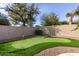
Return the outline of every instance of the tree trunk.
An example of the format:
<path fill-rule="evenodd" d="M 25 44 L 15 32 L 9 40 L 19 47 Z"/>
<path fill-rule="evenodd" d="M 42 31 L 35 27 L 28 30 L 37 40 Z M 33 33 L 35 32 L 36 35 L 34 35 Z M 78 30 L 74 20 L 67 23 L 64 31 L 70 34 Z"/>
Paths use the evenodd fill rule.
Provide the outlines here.
<path fill-rule="evenodd" d="M 26 22 L 24 21 L 23 17 L 21 17 L 22 19 L 22 24 L 23 22 L 22 26 L 26 26 Z"/>
<path fill-rule="evenodd" d="M 33 25 L 31 20 L 28 20 L 28 24 L 31 28 Z"/>
<path fill-rule="evenodd" d="M 26 26 L 25 23 L 26 22 L 23 22 L 23 26 Z"/>
<path fill-rule="evenodd" d="M 68 24 L 71 25 L 72 23 L 72 16 L 68 17 Z"/>

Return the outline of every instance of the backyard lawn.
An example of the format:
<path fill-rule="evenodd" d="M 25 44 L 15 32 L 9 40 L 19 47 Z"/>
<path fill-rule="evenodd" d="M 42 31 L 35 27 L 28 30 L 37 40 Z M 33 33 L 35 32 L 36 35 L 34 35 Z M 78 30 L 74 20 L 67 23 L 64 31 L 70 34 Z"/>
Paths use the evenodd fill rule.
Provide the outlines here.
<path fill-rule="evenodd" d="M 33 36 L 35 37 L 24 38 L 21 40 L 10 42 L 0 44 L 0 55 L 4 55 L 8 56 L 6 55 L 13 56 L 11 55 L 16 56 L 21 56 L 19 55 L 23 56 L 21 55 L 26 56 L 24 55 L 30 56 L 34 55 L 38 53 L 43 50 L 45 50 L 45 49 L 54 47 L 59 46 L 66 46 L 75 47 L 79 47 L 79 41 L 77 40 L 70 39 L 64 38 L 53 38 L 42 36 Z"/>

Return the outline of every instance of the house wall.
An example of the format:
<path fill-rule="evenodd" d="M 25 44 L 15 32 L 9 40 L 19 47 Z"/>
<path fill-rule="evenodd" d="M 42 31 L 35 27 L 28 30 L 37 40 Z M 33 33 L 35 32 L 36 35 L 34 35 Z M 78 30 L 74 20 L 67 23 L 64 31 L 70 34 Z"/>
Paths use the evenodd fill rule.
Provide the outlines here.
<path fill-rule="evenodd" d="M 35 29 L 33 28 L 21 27 L 17 27 L 5 26 L 0 26 L 0 42 L 11 40 L 15 40 L 12 38 L 17 38 L 27 36 L 34 35 L 34 33 Z"/>

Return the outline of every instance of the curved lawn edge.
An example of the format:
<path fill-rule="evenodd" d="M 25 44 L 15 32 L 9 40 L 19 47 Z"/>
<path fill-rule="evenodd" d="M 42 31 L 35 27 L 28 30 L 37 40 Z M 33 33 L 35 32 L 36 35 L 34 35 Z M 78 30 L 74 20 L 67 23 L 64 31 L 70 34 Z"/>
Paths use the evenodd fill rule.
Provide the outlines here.
<path fill-rule="evenodd" d="M 0 55 L 3 56 L 7 56 L 8 55 L 13 56 L 11 55 L 16 56 L 21 56 L 19 55 L 24 56 L 32 56 L 46 49 L 54 47 L 59 46 L 60 43 L 56 43 L 55 41 L 55 43 L 49 42 L 47 43 L 43 43 L 35 45 L 25 49 L 20 49 L 15 51 L 9 52 L 0 52 Z"/>
<path fill-rule="evenodd" d="M 53 38 L 41 36 L 35 36 L 37 37 L 27 38 L 26 40 L 26 38 L 22 40 L 10 42 L 5 43 L 1 44 L 0 45 L 0 51 L 9 51 L 7 52 L 12 51 L 13 51 L 21 49 L 25 49 L 35 45 L 43 43 L 52 42 L 53 43 L 54 42 L 59 43 L 57 42 L 66 43 L 70 43 L 72 41 L 68 39 L 63 38 L 65 39 L 61 38 Z"/>
<path fill-rule="evenodd" d="M 17 53 L 16 52 L 20 55 L 23 55 L 32 56 L 46 49 L 56 47 L 60 46 L 69 47 L 76 47 L 76 48 L 79 47 L 79 45 L 77 46 L 74 45 L 74 46 L 73 45 L 72 43 L 66 43 L 66 44 L 58 42 L 49 42 L 47 43 L 43 43 L 35 45 L 26 49 L 22 49 L 17 51 L 13 51 L 13 53 Z M 19 53 L 19 51 L 20 51 L 20 52 Z M 27 52 L 28 52 L 28 53 L 27 54 Z M 24 53 L 25 53 L 25 54 L 24 55 Z"/>
<path fill-rule="evenodd" d="M 58 41 L 60 42 L 52 41 L 53 42 L 49 41 L 47 43 L 47 41 L 33 45 L 29 47 L 22 49 L 15 49 L 10 46 L 12 45 L 6 46 L 8 47 L 3 46 L 1 47 L 8 48 L 14 49 L 12 51 L 10 50 L 11 51 L 7 50 L 4 49 L 4 51 L 0 51 L 0 55 L 8 56 L 6 55 L 11 56 L 21 56 L 19 55 L 24 56 L 31 56 L 36 54 L 46 49 L 55 47 L 60 46 L 74 47 L 79 47 L 79 40 L 75 40 L 71 39 L 73 40 L 65 38 L 62 40 L 66 39 L 72 41 L 70 42 L 62 42 Z M 59 37 L 55 37 L 57 38 Z M 36 40 L 35 42 L 37 42 Z M 53 41 L 53 38 L 52 39 Z M 61 39 L 62 39 L 62 38 L 61 37 Z M 49 38 L 49 40 L 50 40 L 50 39 Z M 57 39 L 57 40 L 58 40 L 59 39 Z M 9 44 L 9 43 L 8 42 L 8 44 Z M 23 42 L 23 44 L 24 44 L 24 43 Z M 5 45 L 6 45 L 6 44 L 5 43 Z M 20 45 L 21 45 L 21 44 L 20 43 Z"/>
<path fill-rule="evenodd" d="M 1 52 L 0 55 L 8 56 L 7 55 L 12 56 L 13 55 L 13 56 L 32 56 L 46 49 L 50 48 L 57 47 L 57 46 L 67 46 L 67 47 L 79 47 L 79 45 L 76 46 L 76 45 L 73 46 L 73 39 L 71 43 L 65 43 L 65 44 L 64 43 L 59 43 L 59 42 L 47 42 L 47 43 L 41 43 L 41 44 L 38 44 L 25 49 L 20 49 L 15 51 L 12 51 L 12 52 Z M 74 43 L 75 44 L 75 43 Z"/>

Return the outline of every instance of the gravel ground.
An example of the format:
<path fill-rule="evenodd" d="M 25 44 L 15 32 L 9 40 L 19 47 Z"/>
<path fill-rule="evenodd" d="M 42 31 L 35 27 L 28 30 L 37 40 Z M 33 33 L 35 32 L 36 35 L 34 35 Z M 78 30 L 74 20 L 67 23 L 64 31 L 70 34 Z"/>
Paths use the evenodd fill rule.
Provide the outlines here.
<path fill-rule="evenodd" d="M 66 55 L 68 56 L 68 53 L 70 57 L 70 54 L 72 56 L 77 54 L 78 57 L 79 55 L 79 48 L 71 47 L 67 47 L 59 46 L 61 47 L 56 47 L 47 49 L 35 55 L 36 56 L 58 56 L 63 55 L 61 54 Z M 64 53 L 65 54 L 63 54 L 63 53 Z M 73 55 L 73 53 L 74 53 L 74 54 Z"/>

